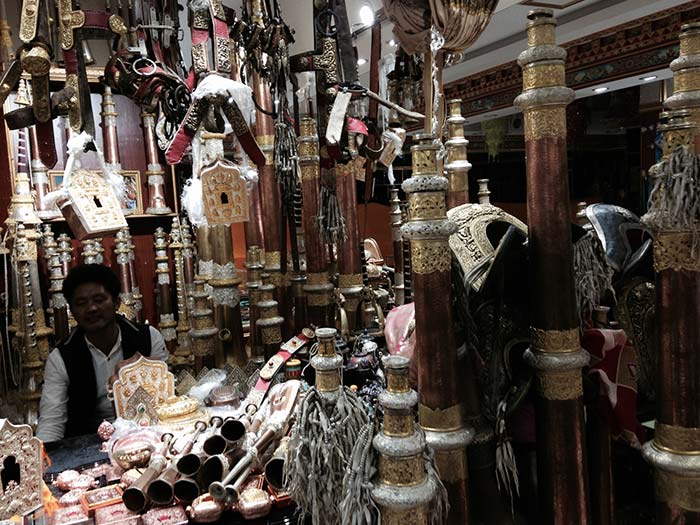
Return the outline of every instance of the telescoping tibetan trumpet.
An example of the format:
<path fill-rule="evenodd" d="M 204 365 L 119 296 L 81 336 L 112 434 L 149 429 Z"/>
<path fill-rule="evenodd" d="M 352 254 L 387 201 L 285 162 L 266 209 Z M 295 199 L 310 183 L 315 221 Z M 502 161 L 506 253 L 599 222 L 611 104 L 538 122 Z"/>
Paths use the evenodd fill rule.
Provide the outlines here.
<path fill-rule="evenodd" d="M 221 482 L 214 482 L 209 485 L 209 492 L 214 500 L 235 503 L 238 499 L 238 491 L 254 467 L 256 459 L 263 454 L 274 441 L 284 434 L 289 425 L 290 418 L 293 413 L 300 387 L 300 381 L 292 380 L 277 385 L 282 388 L 274 390 L 259 412 L 265 415 L 264 424 L 256 434 L 257 438 L 252 446 L 247 450 L 245 454 L 231 469 Z"/>
<path fill-rule="evenodd" d="M 162 436 L 162 444 L 158 451 L 151 456 L 148 466 L 143 473 L 140 478 L 124 491 L 122 498 L 124 505 L 130 510 L 134 512 L 139 512 L 145 508 L 148 502 L 147 488 L 165 469 L 168 463 L 167 455 L 173 438 L 173 434 L 167 433 Z"/>
<path fill-rule="evenodd" d="M 161 505 L 167 505 L 173 500 L 176 481 L 179 475 L 176 458 L 173 458 L 170 463 L 160 475 L 157 479 L 153 480 L 147 488 L 147 493 L 148 497 L 154 504 Z M 179 453 L 178 458 L 183 454 L 189 454 L 198 438 L 208 427 L 204 421 L 197 421 L 194 426 L 194 431 L 187 439 Z"/>

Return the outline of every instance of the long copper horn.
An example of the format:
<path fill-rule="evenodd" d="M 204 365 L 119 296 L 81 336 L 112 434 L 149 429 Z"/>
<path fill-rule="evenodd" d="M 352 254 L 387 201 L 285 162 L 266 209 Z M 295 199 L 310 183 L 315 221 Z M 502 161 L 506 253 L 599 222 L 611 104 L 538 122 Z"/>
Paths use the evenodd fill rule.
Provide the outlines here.
<path fill-rule="evenodd" d="M 200 487 L 195 479 L 188 477 L 181 477 L 174 482 L 173 491 L 175 498 L 182 502 L 193 502 L 200 494 Z"/>
<path fill-rule="evenodd" d="M 139 512 L 144 509 L 148 502 L 147 489 L 150 485 L 166 467 L 168 463 L 167 455 L 173 436 L 172 434 L 163 434 L 163 442 L 159 450 L 150 459 L 149 465 L 138 480 L 125 490 L 122 496 L 123 502 L 128 509 L 134 512 Z"/>
<path fill-rule="evenodd" d="M 160 476 L 149 484 L 147 493 L 152 502 L 159 505 L 166 505 L 173 501 L 175 484 L 179 474 L 177 459 L 173 458 L 170 463 Z M 185 443 L 179 454 L 189 454 L 198 438 L 207 428 L 207 424 L 203 421 L 197 421 L 195 424 L 195 430 Z"/>
<path fill-rule="evenodd" d="M 202 462 L 206 459 L 207 453 L 203 450 L 203 446 L 207 439 L 216 433 L 223 422 L 222 418 L 218 416 L 212 416 L 208 429 L 199 435 L 196 441 L 188 451 L 184 451 L 177 460 L 176 464 L 178 471 L 182 476 L 191 477 L 197 474 L 201 466 Z"/>
<path fill-rule="evenodd" d="M 230 418 L 224 421 L 220 428 L 219 432 L 213 434 L 207 438 L 203 445 L 203 449 L 205 453 L 211 456 L 213 455 L 222 454 L 228 450 L 235 448 L 240 441 L 245 435 L 249 425 L 247 418 L 236 419 Z"/>
<path fill-rule="evenodd" d="M 255 459 L 259 454 L 263 453 L 275 437 L 275 429 L 268 429 L 262 435 L 245 455 L 229 472 L 221 482 L 214 482 L 209 485 L 209 492 L 214 499 L 218 501 L 236 501 L 236 496 L 240 487 L 239 477 L 245 479 L 250 472 L 251 467 Z"/>
<path fill-rule="evenodd" d="M 284 468 L 287 454 L 289 447 L 289 437 L 283 437 L 280 442 L 272 457 L 266 462 L 264 469 L 265 478 L 268 484 L 277 491 L 279 492 L 284 490 Z"/>

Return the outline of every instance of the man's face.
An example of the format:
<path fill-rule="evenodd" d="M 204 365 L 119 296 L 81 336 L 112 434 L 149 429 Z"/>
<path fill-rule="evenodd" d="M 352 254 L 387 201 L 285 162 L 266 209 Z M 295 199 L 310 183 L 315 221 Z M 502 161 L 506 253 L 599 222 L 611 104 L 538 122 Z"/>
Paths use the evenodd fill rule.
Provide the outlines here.
<path fill-rule="evenodd" d="M 115 322 L 115 317 L 119 304 L 113 298 L 103 285 L 96 283 L 86 283 L 78 286 L 76 289 L 72 299 L 71 310 L 76 321 L 81 328 L 87 333 L 93 333 L 98 332 L 106 328 Z"/>

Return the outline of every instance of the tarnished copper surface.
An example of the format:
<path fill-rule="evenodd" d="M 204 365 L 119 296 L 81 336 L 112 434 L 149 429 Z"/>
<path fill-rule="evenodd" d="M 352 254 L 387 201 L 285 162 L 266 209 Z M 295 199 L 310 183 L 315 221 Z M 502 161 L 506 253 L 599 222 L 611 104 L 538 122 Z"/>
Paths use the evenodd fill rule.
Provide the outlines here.
<path fill-rule="evenodd" d="M 244 229 L 246 244 L 247 247 L 254 246 L 264 247 L 263 218 L 260 194 L 259 184 L 254 184 L 249 194 L 249 220 L 244 223 Z"/>
<path fill-rule="evenodd" d="M 446 409 L 459 403 L 457 376 L 454 370 L 455 363 L 449 358 L 455 354 L 442 350 L 448 348 L 456 348 L 453 330 L 441 327 L 453 327 L 451 302 L 445 299 L 450 296 L 450 271 L 427 274 L 413 274 L 413 282 L 414 290 L 413 299 L 416 304 L 416 354 L 419 360 L 418 373 L 418 384 L 421 397 L 421 404 L 433 409 Z M 435 326 L 439 320 L 440 327 Z"/>
<path fill-rule="evenodd" d="M 663 424 L 687 427 L 700 427 L 700 379 L 700 358 L 697 351 L 697 343 L 700 339 L 700 326 L 698 322 L 700 315 L 700 273 L 696 272 L 666 270 L 657 274 L 656 285 L 656 301 L 658 380 L 657 420 Z"/>
<path fill-rule="evenodd" d="M 338 247 L 338 272 L 343 275 L 358 274 L 362 272 L 360 253 L 360 239 L 358 223 L 356 188 L 354 174 L 345 166 L 337 164 L 336 172 L 337 196 L 346 227 L 346 239 Z"/>
<path fill-rule="evenodd" d="M 566 148 L 566 139 L 562 138 L 546 138 L 526 143 L 528 199 L 527 205 L 528 213 L 530 268 L 530 289 L 537 292 L 531 296 L 531 324 L 537 328 L 563 330 L 578 327 L 573 276 L 572 252 Z"/>
<path fill-rule="evenodd" d="M 583 405 L 581 400 L 552 401 L 539 398 L 536 415 L 538 450 L 546 453 L 538 456 L 538 477 L 540 489 L 540 504 L 542 523 L 575 525 L 589 523 L 586 493 L 586 485 L 587 469 L 584 455 L 585 443 L 583 417 Z"/>

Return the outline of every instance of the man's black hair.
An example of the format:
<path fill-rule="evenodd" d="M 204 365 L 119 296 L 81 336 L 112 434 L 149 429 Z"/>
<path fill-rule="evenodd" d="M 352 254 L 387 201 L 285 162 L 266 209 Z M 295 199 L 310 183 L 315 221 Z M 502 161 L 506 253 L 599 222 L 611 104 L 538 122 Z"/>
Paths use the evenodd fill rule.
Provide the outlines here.
<path fill-rule="evenodd" d="M 63 282 L 62 292 L 69 305 L 71 305 L 76 290 L 80 285 L 88 283 L 95 283 L 103 286 L 115 301 L 119 299 L 120 289 L 120 283 L 118 278 L 112 270 L 106 266 L 95 264 L 78 265 L 71 269 Z"/>

